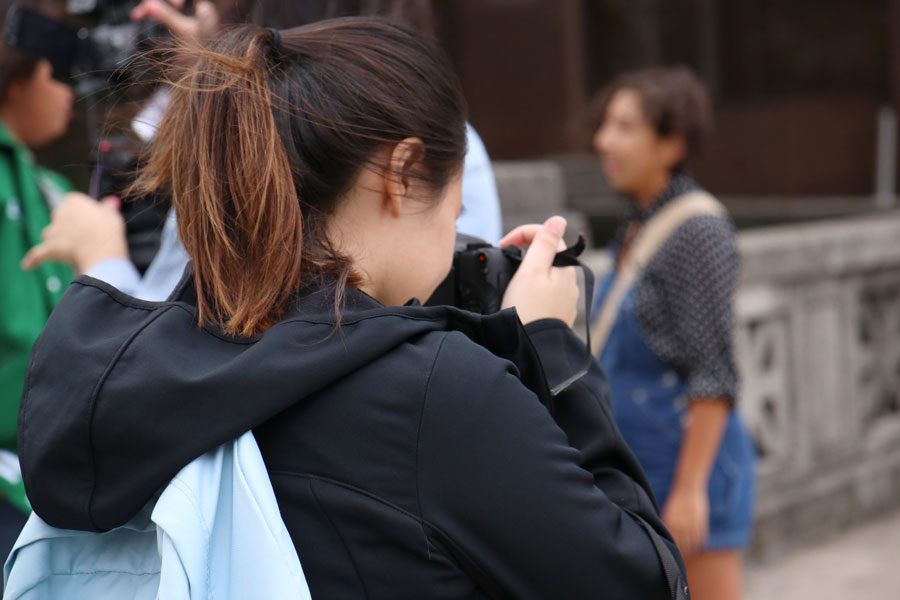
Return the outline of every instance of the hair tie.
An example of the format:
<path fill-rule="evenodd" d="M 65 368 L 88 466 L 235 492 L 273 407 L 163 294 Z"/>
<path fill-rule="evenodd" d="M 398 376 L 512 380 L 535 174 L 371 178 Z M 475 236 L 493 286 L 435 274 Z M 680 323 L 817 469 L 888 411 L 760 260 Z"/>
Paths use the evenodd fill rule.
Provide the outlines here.
<path fill-rule="evenodd" d="M 277 51 L 281 52 L 281 34 L 277 29 L 272 27 L 268 27 L 267 30 L 271 33 L 272 37 L 272 47 Z"/>

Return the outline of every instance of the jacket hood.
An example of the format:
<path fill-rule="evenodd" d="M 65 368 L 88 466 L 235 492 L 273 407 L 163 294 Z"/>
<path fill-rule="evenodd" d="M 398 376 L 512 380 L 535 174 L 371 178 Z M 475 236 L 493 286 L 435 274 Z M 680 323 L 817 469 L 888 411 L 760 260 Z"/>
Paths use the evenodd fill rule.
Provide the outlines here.
<path fill-rule="evenodd" d="M 539 360 L 513 310 L 483 317 L 448 307 L 423 307 L 414 302 L 404 307 L 385 307 L 356 289 L 347 291 L 340 328 L 335 328 L 332 285 L 307 288 L 279 323 L 253 338 L 229 337 L 213 326 L 197 327 L 195 296 L 189 275 L 166 303 L 139 301 L 98 280 L 83 276 L 72 283 L 34 347 L 19 418 L 19 450 L 26 490 L 35 512 L 51 525 L 68 529 L 105 530 L 125 524 L 184 466 L 207 451 L 237 437 L 407 342 L 434 331 L 459 331 L 517 365 L 526 385 L 550 402 Z M 190 433 L 173 442 L 173 431 Z"/>

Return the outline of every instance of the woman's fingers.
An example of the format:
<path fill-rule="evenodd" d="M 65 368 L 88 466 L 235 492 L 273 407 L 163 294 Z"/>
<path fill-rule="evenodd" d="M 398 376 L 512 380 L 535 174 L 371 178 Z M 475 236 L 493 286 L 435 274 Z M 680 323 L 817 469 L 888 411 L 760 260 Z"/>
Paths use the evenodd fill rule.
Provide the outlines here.
<path fill-rule="evenodd" d="M 130 18 L 135 21 L 147 19 L 160 23 L 174 34 L 186 39 L 195 38 L 199 32 L 198 20 L 181 12 L 178 8 L 162 0 L 144 0 L 131 11 Z"/>
<path fill-rule="evenodd" d="M 502 247 L 516 246 L 521 247 L 529 246 L 534 238 L 545 225 L 539 224 L 528 224 L 517 227 L 510 232 L 500 241 L 499 246 Z M 566 246 L 564 241 L 561 237 L 556 251 L 564 250 Z M 554 217 L 559 218 L 565 220 L 561 217 Z"/>
<path fill-rule="evenodd" d="M 113 258 L 128 258 L 128 250 L 125 234 L 125 223 L 118 209 L 119 199 L 111 196 L 98 203 L 84 194 L 74 192 L 66 195 L 62 204 L 53 211 L 51 223 L 41 231 L 42 242 L 30 250 L 21 261 L 22 268 L 28 270 L 33 269 L 47 261 L 56 261 L 68 264 L 83 273 L 100 261 Z"/>
<path fill-rule="evenodd" d="M 529 224 L 517 227 L 507 234 L 500 242 L 500 247 L 515 246 L 528 246 L 537 233 L 543 226 L 539 224 Z"/>
<path fill-rule="evenodd" d="M 566 225 L 565 219 L 557 216 L 549 219 L 542 225 L 520 227 L 505 238 L 503 242 L 518 245 L 529 245 L 521 264 L 506 290 L 502 304 L 503 308 L 516 307 L 522 322 L 526 324 L 541 319 L 561 319 L 571 327 L 577 311 L 578 288 L 573 268 L 555 269 L 553 264 L 558 251 L 566 246 L 562 240 Z M 562 273 L 567 270 L 572 273 Z"/>
<path fill-rule="evenodd" d="M 521 264 L 520 269 L 537 273 L 550 273 L 556 254 L 559 250 L 562 240 L 567 224 L 565 219 L 557 215 L 547 220 L 532 237 L 528 250 Z"/>
<path fill-rule="evenodd" d="M 698 552 L 705 546 L 708 538 L 708 522 L 705 520 L 698 520 L 696 530 L 695 528 L 694 537 L 695 551 Z"/>
<path fill-rule="evenodd" d="M 218 10 L 215 4 L 208 0 L 201 0 L 196 3 L 194 13 L 199 25 L 200 32 L 204 35 L 212 35 L 218 29 L 220 17 Z"/>
<path fill-rule="evenodd" d="M 28 271 L 33 270 L 48 260 L 52 259 L 52 245 L 45 243 L 41 243 L 31 248 L 25 255 L 20 263 L 21 269 Z"/>
<path fill-rule="evenodd" d="M 677 545 L 684 555 L 692 555 L 695 551 L 695 546 L 694 537 L 690 527 L 678 527 L 673 530 L 673 536 L 675 539 Z"/>
<path fill-rule="evenodd" d="M 107 208 L 118 212 L 121 208 L 121 200 L 118 196 L 114 195 L 104 197 L 101 201 L 101 205 Z"/>

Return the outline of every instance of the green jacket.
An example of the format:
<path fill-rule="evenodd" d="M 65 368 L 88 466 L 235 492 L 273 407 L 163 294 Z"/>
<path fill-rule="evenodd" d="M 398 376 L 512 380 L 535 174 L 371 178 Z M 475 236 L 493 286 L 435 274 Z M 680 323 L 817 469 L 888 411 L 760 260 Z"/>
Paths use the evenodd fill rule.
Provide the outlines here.
<path fill-rule="evenodd" d="M 17 419 L 24 379 L 33 343 L 41 331 L 53 308 L 73 277 L 70 269 L 58 263 L 46 263 L 34 271 L 26 272 L 21 269 L 20 262 L 27 251 L 41 240 L 42 229 L 50 222 L 50 206 L 59 201 L 70 186 L 65 179 L 35 165 L 29 150 L 14 139 L 4 124 L 0 123 L 0 448 L 16 452 Z M 8 488 L 6 480 L 0 478 L 0 495 L 25 509 L 24 489 L 18 484 Z"/>

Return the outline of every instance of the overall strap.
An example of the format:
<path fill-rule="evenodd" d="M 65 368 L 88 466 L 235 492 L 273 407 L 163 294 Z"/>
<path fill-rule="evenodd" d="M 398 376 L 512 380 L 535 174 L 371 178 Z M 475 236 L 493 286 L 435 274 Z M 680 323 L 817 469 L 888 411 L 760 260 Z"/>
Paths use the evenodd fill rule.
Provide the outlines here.
<path fill-rule="evenodd" d="M 720 202 L 707 192 L 695 191 L 678 196 L 662 209 L 645 224 L 635 238 L 630 249 L 619 266 L 619 272 L 614 283 L 601 308 L 599 316 L 591 333 L 594 357 L 599 357 L 605 347 L 623 300 L 647 265 L 677 229 L 689 220 L 698 216 L 724 216 L 727 212 Z"/>

